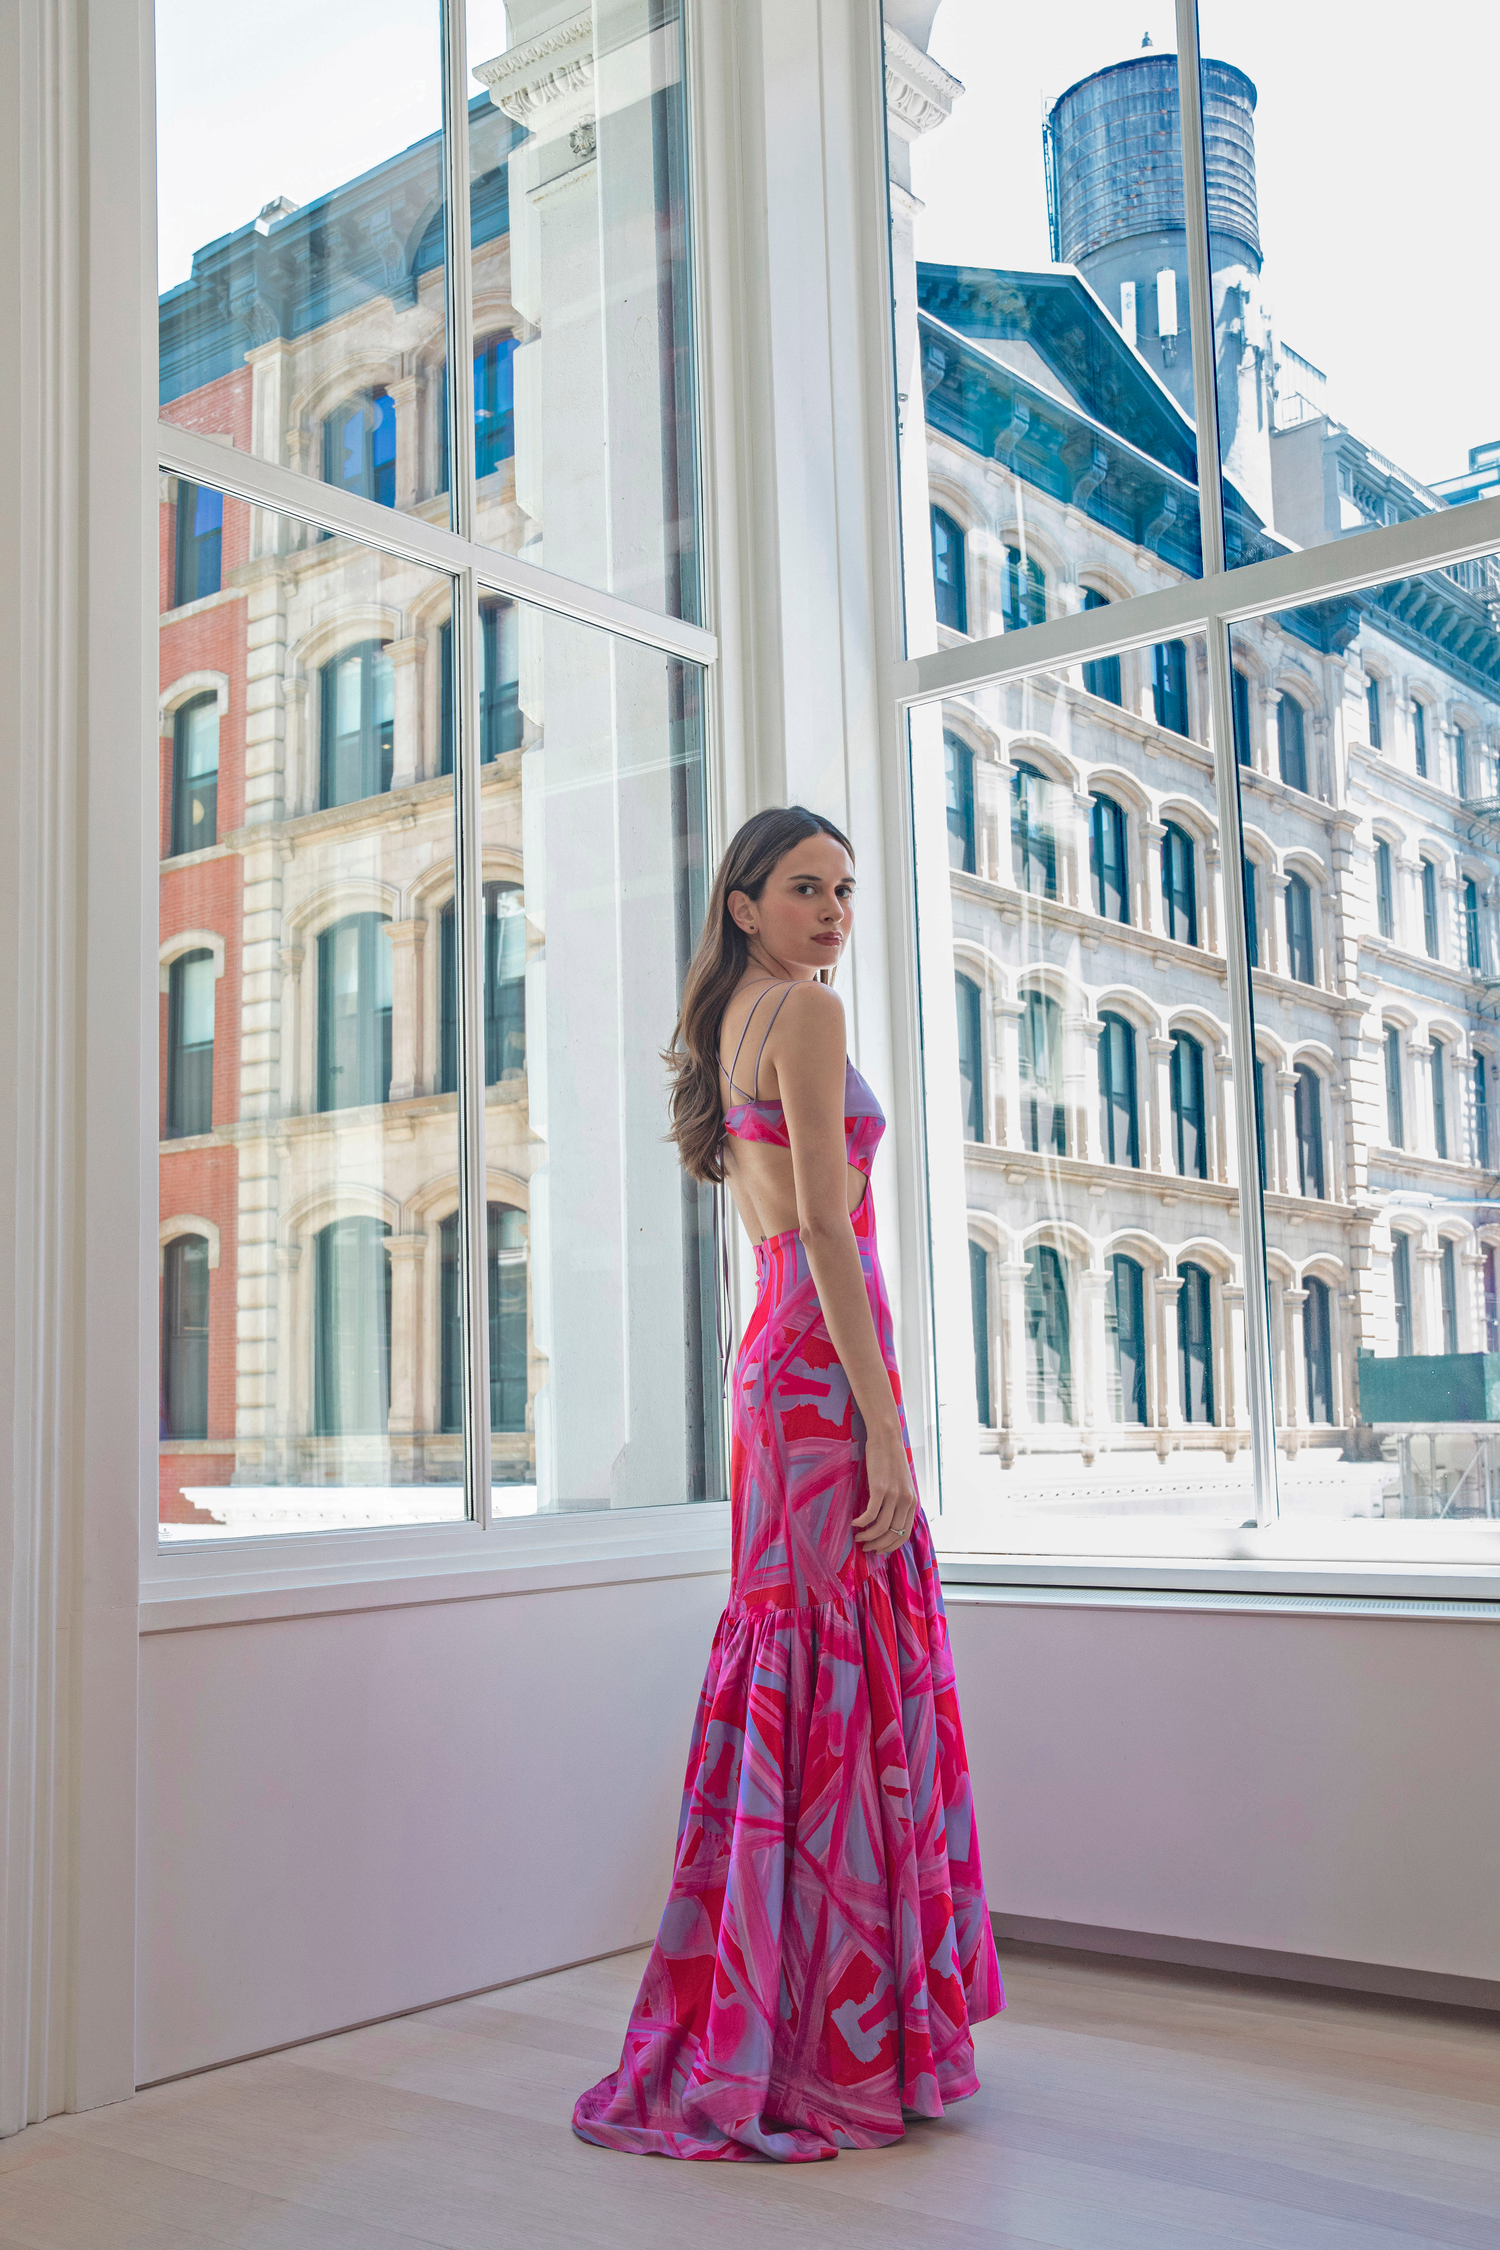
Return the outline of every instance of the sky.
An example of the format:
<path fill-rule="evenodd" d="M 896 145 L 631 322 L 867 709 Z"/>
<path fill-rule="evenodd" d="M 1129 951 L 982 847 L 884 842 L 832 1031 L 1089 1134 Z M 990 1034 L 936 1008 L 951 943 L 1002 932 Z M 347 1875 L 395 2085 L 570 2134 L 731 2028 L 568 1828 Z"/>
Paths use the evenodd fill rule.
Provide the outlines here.
<path fill-rule="evenodd" d="M 1500 436 L 1500 320 L 1494 274 L 1494 12 L 1472 0 L 1434 0 L 1420 12 L 1388 1 L 1200 0 L 1201 51 L 1243 68 L 1259 89 L 1255 123 L 1264 292 L 1281 339 L 1328 374 L 1330 409 L 1368 443 L 1426 482 L 1464 469 L 1470 446 Z M 1001 0 L 940 0 L 929 51 L 967 87 L 949 122 L 912 148 L 914 190 L 927 207 L 917 220 L 917 255 L 934 261 L 1026 266 L 1050 263 L 1040 134 L 1044 98 L 1139 50 L 1144 32 L 1161 48 L 1174 47 L 1173 9 L 1161 0 L 1074 0 L 1044 8 Z"/>
<path fill-rule="evenodd" d="M 1328 373 L 1331 408 L 1365 440 L 1425 481 L 1460 472 L 1471 445 L 1500 436 L 1500 320 L 1494 274 L 1492 11 L 1475 0 L 1430 0 L 1414 36 L 1414 12 L 1391 1 L 1201 0 L 1202 50 L 1239 64 L 1258 85 L 1256 136 L 1265 290 L 1282 339 Z M 157 0 L 161 286 L 186 278 L 193 249 L 246 223 L 277 194 L 302 204 L 437 128 L 440 100 L 437 0 L 263 0 L 232 10 L 218 0 Z M 1138 49 L 1144 31 L 1162 48 L 1174 43 L 1170 0 L 1025 0 L 940 0 L 930 49 L 967 87 L 948 124 L 913 148 L 914 183 L 927 208 L 918 220 L 918 255 L 940 261 L 1043 266 L 1049 261 L 1040 132 L 1043 97 Z M 470 62 L 505 49 L 503 0 L 469 0 Z"/>

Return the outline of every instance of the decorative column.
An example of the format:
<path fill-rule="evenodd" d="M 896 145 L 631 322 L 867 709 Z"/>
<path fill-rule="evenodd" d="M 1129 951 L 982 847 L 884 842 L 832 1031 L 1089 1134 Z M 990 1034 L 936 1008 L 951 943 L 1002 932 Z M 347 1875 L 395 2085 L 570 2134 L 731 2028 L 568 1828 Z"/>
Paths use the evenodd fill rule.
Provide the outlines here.
<path fill-rule="evenodd" d="M 1309 1426 L 1309 1411 L 1307 1393 L 1304 1330 L 1304 1314 L 1308 1293 L 1304 1288 L 1290 1288 L 1283 1291 L 1283 1302 L 1286 1309 L 1287 1359 L 1285 1396 L 1292 1408 L 1285 1418 L 1288 1435 L 1287 1451 L 1292 1455 L 1297 1451 L 1298 1434 Z"/>
<path fill-rule="evenodd" d="M 1027 1260 L 1006 1260 L 998 1266 L 1000 1309 L 999 1329 L 1002 1359 L 999 1419 L 1002 1430 L 1015 1433 L 1032 1427 L 1027 1374 L 1025 1327 L 1025 1283 L 1031 1269 Z"/>
<path fill-rule="evenodd" d="M 1289 878 L 1282 872 L 1271 872 L 1268 890 L 1264 956 L 1260 965 L 1277 976 L 1288 976 L 1285 899 Z"/>
<path fill-rule="evenodd" d="M 1082 1363 L 1075 1382 L 1075 1406 L 1080 1448 L 1085 1467 L 1091 1465 L 1099 1448 L 1098 1437 L 1100 1426 L 1109 1426 L 1107 1345 L 1105 1316 L 1108 1276 L 1102 1269 L 1088 1268 L 1077 1274 L 1081 1316 L 1079 1321 Z"/>
<path fill-rule="evenodd" d="M 279 948 L 278 959 L 281 975 L 280 1003 L 281 1021 L 281 1051 L 274 1107 L 283 1116 L 294 1113 L 298 1106 L 298 1061 L 300 1032 L 301 974 L 305 958 L 304 948 L 299 944 Z"/>
<path fill-rule="evenodd" d="M 421 1091 L 425 1062 L 423 1032 L 423 952 L 428 925 L 424 916 L 387 925 L 392 951 L 392 1049 L 390 1103 L 409 1101 Z"/>
<path fill-rule="evenodd" d="M 1424 1154 L 1435 1152 L 1435 1125 L 1432 1097 L 1431 1058 L 1433 1050 L 1431 1043 L 1414 1036 L 1406 1041 L 1406 1051 L 1410 1065 L 1407 1075 L 1406 1130 L 1407 1148 Z"/>
<path fill-rule="evenodd" d="M 976 753 L 973 764 L 977 872 L 987 881 L 1006 881 L 1009 873 L 1008 834 L 1003 827 L 999 768 L 994 760 Z"/>
<path fill-rule="evenodd" d="M 1483 1310 L 1484 1247 L 1473 1243 L 1459 1253 L 1457 1262 L 1462 1269 L 1463 1279 L 1458 1294 L 1458 1347 L 1461 1352 L 1485 1350 Z"/>
<path fill-rule="evenodd" d="M 1150 1150 L 1149 1161 L 1151 1170 L 1164 1174 L 1176 1174 L 1175 1152 L 1171 1124 L 1170 1063 L 1173 1042 L 1168 1037 L 1149 1036 L 1145 1042 L 1148 1059 L 1146 1076 L 1149 1084 L 1148 1115 Z"/>
<path fill-rule="evenodd" d="M 1275 1183 L 1281 1193 L 1293 1195 L 1300 1191 L 1300 1181 L 1295 1101 L 1297 1081 L 1295 1071 L 1278 1069 L 1275 1073 L 1280 1129 L 1278 1136 L 1279 1146 L 1275 1154 Z M 1268 1176 L 1271 1155 L 1268 1150 Z"/>
<path fill-rule="evenodd" d="M 1087 1156 L 1091 1143 L 1098 1138 L 1098 1109 L 1095 1101 L 1092 1128 L 1086 1105 L 1090 1084 L 1097 1088 L 1097 1060 L 1088 1051 L 1096 1043 L 1100 1028 L 1097 1023 L 1090 1027 L 1080 1014 L 1063 1017 L 1063 1050 L 1062 1095 L 1065 1119 L 1065 1150 L 1068 1155 L 1081 1158 Z M 1091 1028 L 1094 1039 L 1088 1040 L 1085 1035 Z"/>
<path fill-rule="evenodd" d="M 1102 1021 L 1094 1017 L 1078 1019 L 1082 1059 L 1080 1096 L 1078 1106 L 1077 1144 L 1074 1152 L 1078 1157 L 1102 1164 L 1110 1161 L 1105 1133 L 1099 1067 L 1099 1047 L 1103 1032 Z"/>
<path fill-rule="evenodd" d="M 1259 771 L 1270 776 L 1279 770 L 1279 753 L 1276 716 L 1276 708 L 1281 700 L 1280 691 L 1273 689 L 1262 690 L 1260 701 L 1263 715 L 1259 747 Z"/>
<path fill-rule="evenodd" d="M 299 673 L 283 682 L 284 759 L 283 782 L 285 815 L 289 817 L 316 810 L 319 792 L 318 745 L 308 722 L 309 683 L 305 675 Z"/>
<path fill-rule="evenodd" d="M 1072 846 L 1069 856 L 1072 867 L 1072 895 L 1069 903 L 1084 910 L 1092 905 L 1090 840 L 1093 797 L 1088 791 L 1071 794 L 1072 819 L 1070 823 Z"/>
<path fill-rule="evenodd" d="M 1421 1247 L 1412 1247 L 1413 1280 L 1417 1333 L 1413 1341 L 1418 1354 L 1440 1355 L 1444 1347 L 1440 1273 L 1442 1258 L 1441 1247 L 1424 1241 Z"/>
<path fill-rule="evenodd" d="M 1233 1433 L 1233 1442 L 1226 1443 L 1226 1456 L 1231 1459 L 1239 1444 L 1241 1393 L 1249 1379 L 1241 1373 L 1246 1368 L 1245 1291 L 1242 1283 L 1224 1282 L 1220 1289 L 1223 1334 L 1221 1420 L 1226 1432 Z"/>
<path fill-rule="evenodd" d="M 1243 1190 L 1244 1176 L 1238 1162 L 1234 1122 L 1233 1062 L 1226 1050 L 1212 1055 L 1213 1100 L 1210 1121 L 1210 1176 L 1221 1184 L 1237 1181 Z"/>
<path fill-rule="evenodd" d="M 388 385 L 395 412 L 395 506 L 405 511 L 415 506 L 420 496 L 419 378 L 410 375 Z"/>
<path fill-rule="evenodd" d="M 1165 835 L 1165 823 L 1142 819 L 1138 824 L 1140 843 L 1138 878 L 1138 925 L 1145 931 L 1158 934 L 1165 928 L 1161 891 L 1161 845 Z"/>
<path fill-rule="evenodd" d="M 998 1059 L 996 1075 L 998 1086 L 994 1107 L 993 1134 L 995 1145 L 1015 1149 L 1022 1147 L 1019 1059 L 1019 1021 L 1025 1011 L 1020 1003 L 997 998 L 992 1004 L 993 1037 Z"/>
<path fill-rule="evenodd" d="M 389 643 L 386 652 L 393 666 L 393 754 L 392 791 L 406 788 L 423 777 L 421 710 L 422 666 L 426 643 L 421 637 L 409 637 Z M 435 771 L 437 761 L 435 756 L 431 762 Z"/>
<path fill-rule="evenodd" d="M 427 1240 L 426 1233 L 390 1236 L 385 1242 L 392 1266 L 391 1334 L 391 1389 L 387 1429 L 393 1437 L 413 1435 L 420 1427 L 419 1404 L 422 1393 L 422 1272 Z M 390 1463 L 393 1481 L 409 1481 L 415 1466 L 411 1447 L 402 1447 Z"/>
<path fill-rule="evenodd" d="M 1205 912 L 1204 948 L 1211 954 L 1220 954 L 1225 950 L 1220 935 L 1223 924 L 1221 881 L 1222 877 L 1222 852 L 1216 844 L 1206 844 L 1204 850 L 1205 872 Z"/>
<path fill-rule="evenodd" d="M 1155 1418 L 1158 1429 L 1164 1432 L 1180 1430 L 1184 1425 L 1181 1379 L 1181 1356 L 1179 1314 L 1180 1279 L 1174 1274 L 1153 1276 L 1152 1289 L 1156 1300 L 1159 1347 L 1157 1353 L 1157 1410 Z M 1165 1458 L 1165 1446 L 1158 1448 Z"/>

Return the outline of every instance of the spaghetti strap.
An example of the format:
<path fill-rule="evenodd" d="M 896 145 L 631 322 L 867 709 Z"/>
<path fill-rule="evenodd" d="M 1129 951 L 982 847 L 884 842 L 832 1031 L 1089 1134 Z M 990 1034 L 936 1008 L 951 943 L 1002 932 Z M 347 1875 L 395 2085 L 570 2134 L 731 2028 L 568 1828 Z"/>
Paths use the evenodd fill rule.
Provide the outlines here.
<path fill-rule="evenodd" d="M 765 1045 L 780 1009 L 793 986 L 796 980 L 789 980 L 768 1022 L 757 1053 L 753 1078 L 752 1100 L 758 1100 L 758 1078 L 759 1064 Z"/>
<path fill-rule="evenodd" d="M 763 983 L 762 992 L 757 994 L 757 998 L 748 1012 L 729 1068 L 726 1071 L 720 1057 L 719 1067 L 723 1070 L 730 1086 L 731 1090 L 743 1094 L 744 1089 L 738 1086 L 733 1074 L 739 1060 L 740 1053 L 752 1019 L 759 1005 L 759 1001 L 765 991 L 773 988 L 776 980 L 767 978 Z M 754 1089 L 748 1098 L 754 1101 L 758 1087 L 758 1073 L 759 1051 L 757 1057 L 755 1078 L 753 1084 Z M 761 1049 L 763 1052 L 764 1043 L 764 1038 L 761 1044 Z M 774 1011 L 772 1019 L 774 1023 Z M 767 1029 L 769 1033 L 769 1024 Z"/>

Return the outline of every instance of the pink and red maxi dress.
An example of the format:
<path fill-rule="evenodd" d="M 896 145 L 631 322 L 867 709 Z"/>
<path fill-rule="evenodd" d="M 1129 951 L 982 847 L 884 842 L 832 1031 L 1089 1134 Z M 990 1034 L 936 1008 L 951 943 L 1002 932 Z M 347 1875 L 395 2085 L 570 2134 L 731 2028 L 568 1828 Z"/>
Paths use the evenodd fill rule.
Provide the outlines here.
<path fill-rule="evenodd" d="M 970 2027 L 1004 2006 L 976 1841 L 968 1770 L 937 1569 L 923 1511 L 900 1550 L 870 1556 L 855 1541 L 851 1522 L 867 1505 L 863 1422 L 828 1334 L 802 1243 L 795 1229 L 756 1245 L 758 1296 L 732 1374 L 731 1595 L 715 1635 L 691 1740 L 669 1899 L 628 2025 L 619 2068 L 579 2098 L 572 2123 L 582 2138 L 623 2151 L 696 2159 L 804 2161 L 899 2140 L 905 2113 L 928 2117 L 978 2089 Z M 852 1215 L 878 1340 L 900 1405 L 890 1308 L 878 1255 L 871 1186 Z M 848 1162 L 867 1175 L 886 1122 L 869 1084 L 848 1064 L 844 1108 Z M 750 1100 L 726 1112 L 726 1133 L 790 1145 L 780 1103 Z"/>

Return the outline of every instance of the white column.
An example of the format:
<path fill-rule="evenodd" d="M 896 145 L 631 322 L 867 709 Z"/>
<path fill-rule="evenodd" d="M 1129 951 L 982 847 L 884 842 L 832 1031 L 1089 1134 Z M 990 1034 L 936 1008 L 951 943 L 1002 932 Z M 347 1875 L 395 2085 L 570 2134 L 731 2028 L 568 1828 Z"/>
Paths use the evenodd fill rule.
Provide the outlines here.
<path fill-rule="evenodd" d="M 1421 1247 L 1413 1247 L 1412 1260 L 1417 1333 L 1413 1341 L 1419 1354 L 1440 1355 L 1444 1348 L 1440 1276 L 1441 1248 L 1424 1242 Z"/>
<path fill-rule="evenodd" d="M 1292 1195 L 1300 1193 L 1300 1176 L 1296 1122 L 1296 1073 L 1291 1070 L 1277 1070 L 1274 1075 L 1279 1111 L 1279 1147 L 1276 1157 L 1276 1183 L 1282 1193 Z"/>
<path fill-rule="evenodd" d="M 1180 1279 L 1175 1275 L 1153 1276 L 1152 1288 L 1156 1303 L 1158 1344 L 1157 1363 L 1157 1426 L 1165 1431 L 1184 1428 L 1179 1313 Z"/>
<path fill-rule="evenodd" d="M 392 1072 L 389 1098 L 392 1103 L 409 1100 L 421 1091 L 425 1065 L 423 952 L 428 923 L 421 917 L 387 925 L 392 951 Z"/>
<path fill-rule="evenodd" d="M 1172 1121 L 1170 1086 L 1170 1064 L 1173 1042 L 1169 1037 L 1152 1037 L 1145 1040 L 1148 1061 L 1146 1075 L 1150 1090 L 1148 1106 L 1149 1114 L 1150 1168 L 1158 1173 L 1175 1174 L 1177 1169 Z"/>
<path fill-rule="evenodd" d="M 1288 1402 L 1287 1425 L 1301 1431 L 1309 1425 L 1304 1336 L 1304 1314 L 1308 1293 L 1304 1288 L 1284 1290 L 1283 1301 L 1286 1311 L 1287 1347 L 1287 1380 L 1286 1397 Z M 1288 1449 L 1295 1450 L 1295 1444 Z"/>
<path fill-rule="evenodd" d="M 408 375 L 387 386 L 393 402 L 395 421 L 395 504 L 398 509 L 411 509 L 420 497 L 419 378 Z"/>
<path fill-rule="evenodd" d="M 1218 1291 L 1222 1313 L 1222 1384 L 1220 1404 L 1220 1421 L 1227 1431 L 1236 1431 L 1240 1426 L 1242 1396 L 1245 1386 L 1246 1347 L 1245 1330 L 1245 1292 L 1242 1283 L 1224 1282 Z"/>
<path fill-rule="evenodd" d="M 1224 1185 L 1235 1179 L 1243 1188 L 1243 1176 L 1235 1162 L 1233 1065 L 1227 1052 L 1215 1052 L 1206 1058 L 1206 1075 L 1212 1090 L 1209 1129 L 1211 1134 L 1209 1176 Z"/>
<path fill-rule="evenodd" d="M 1204 948 L 1214 954 L 1222 953 L 1224 949 L 1220 933 L 1223 926 L 1222 889 L 1222 854 L 1217 844 L 1207 844 L 1204 850 L 1205 872 L 1205 926 L 1202 933 Z"/>
<path fill-rule="evenodd" d="M 1160 933 L 1165 927 L 1161 887 L 1161 847 L 1165 834 L 1165 824 L 1152 820 L 1141 820 L 1136 828 L 1140 841 L 1137 902 L 1139 925 L 1144 931 Z"/>
<path fill-rule="evenodd" d="M 1096 1453 L 1098 1432 L 1109 1425 L 1107 1344 L 1105 1321 L 1107 1278 L 1105 1271 L 1091 1268 L 1079 1272 L 1077 1279 L 1080 1302 L 1079 1326 L 1082 1363 L 1075 1376 L 1075 1415 L 1084 1464 L 1090 1465 Z"/>
<path fill-rule="evenodd" d="M 1025 1259 L 1000 1263 L 998 1271 L 1001 1311 L 1000 1328 L 1003 1362 L 1002 1408 L 1000 1418 L 1002 1428 L 1015 1433 L 1032 1427 L 1025 1336 L 1025 1283 L 1031 1267 Z"/>
<path fill-rule="evenodd" d="M 1289 972 L 1286 924 L 1286 894 L 1289 878 L 1281 872 L 1271 872 L 1267 890 L 1267 907 L 1265 937 L 1261 966 L 1277 976 L 1287 976 Z"/>
<path fill-rule="evenodd" d="M 408 787 L 423 777 L 422 737 L 422 671 L 425 641 L 413 636 L 389 643 L 386 651 L 393 666 L 393 790 Z M 435 756 L 429 761 L 435 772 L 437 761 Z"/>
<path fill-rule="evenodd" d="M 992 1016 L 995 1042 L 999 1055 L 998 1085 L 993 1136 L 996 1145 L 1017 1150 L 1023 1146 L 1019 1065 L 1019 1022 L 1024 1011 L 1019 1003 L 998 999 L 993 1003 Z"/>
<path fill-rule="evenodd" d="M 1081 1082 L 1077 1110 L 1077 1141 L 1073 1154 L 1102 1164 L 1109 1160 L 1105 1135 L 1099 1063 L 1099 1049 L 1104 1027 L 1098 1017 L 1079 1020 L 1082 1056 Z"/>

